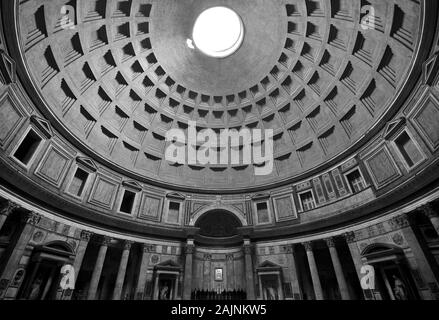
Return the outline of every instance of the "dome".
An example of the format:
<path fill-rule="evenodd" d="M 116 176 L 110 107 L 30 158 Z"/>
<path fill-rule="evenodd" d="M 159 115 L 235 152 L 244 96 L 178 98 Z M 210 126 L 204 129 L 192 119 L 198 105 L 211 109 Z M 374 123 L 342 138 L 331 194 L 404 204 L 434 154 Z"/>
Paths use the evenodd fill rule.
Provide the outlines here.
<path fill-rule="evenodd" d="M 233 54 L 221 59 L 206 54 L 196 46 L 196 21 L 211 10 L 218 1 L 195 1 L 190 4 L 172 0 L 133 5 L 129 2 L 96 1 L 83 8 L 74 8 L 76 23 L 74 27 L 63 27 L 64 22 L 47 13 L 64 5 L 63 1 L 42 5 L 32 17 L 45 16 L 44 39 L 36 43 L 32 33 L 38 28 L 28 19 L 29 11 L 35 9 L 32 3 L 22 5 L 18 14 L 21 52 L 39 102 L 55 126 L 86 152 L 120 172 L 140 180 L 182 187 L 193 187 L 217 191 L 246 189 L 254 187 L 288 183 L 318 169 L 323 170 L 336 160 L 345 159 L 369 137 L 383 126 L 383 120 L 398 108 L 403 94 L 409 91 L 418 53 L 422 22 L 418 6 L 414 6 L 410 26 L 413 37 L 407 41 L 388 40 L 384 24 L 386 10 L 376 22 L 377 30 L 368 30 L 367 25 L 355 23 L 362 14 L 359 7 L 344 1 L 333 7 L 328 4 L 302 0 L 290 5 L 282 1 L 241 1 L 233 3 L 221 1 L 236 17 L 238 28 L 235 41 L 239 47 Z M 252 146 L 259 144 L 271 156 L 247 159 L 248 150 L 242 138 L 235 146 L 219 140 L 220 134 L 226 130 L 247 130 L 260 130 L 262 136 L 259 142 L 252 141 Z M 188 156 L 180 162 L 174 162 L 166 155 L 173 138 L 166 135 L 175 128 L 185 133 L 184 151 Z M 203 134 L 208 128 L 217 135 L 204 145 L 206 135 L 192 141 L 190 131 Z M 200 153 L 210 161 L 190 160 L 190 152 Z M 268 167 L 261 174 L 257 171 L 261 165 Z"/>

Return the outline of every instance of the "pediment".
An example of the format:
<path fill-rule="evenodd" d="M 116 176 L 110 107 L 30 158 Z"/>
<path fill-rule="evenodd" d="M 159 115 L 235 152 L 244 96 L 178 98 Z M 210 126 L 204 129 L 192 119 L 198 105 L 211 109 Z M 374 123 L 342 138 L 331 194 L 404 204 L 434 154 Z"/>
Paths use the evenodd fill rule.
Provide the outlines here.
<path fill-rule="evenodd" d="M 53 135 L 53 131 L 51 126 L 49 122 L 46 120 L 35 115 L 33 115 L 30 120 L 46 137 L 46 138 L 50 139 Z"/>
<path fill-rule="evenodd" d="M 98 171 L 97 170 L 97 167 L 93 160 L 89 159 L 89 158 L 77 156 L 76 161 L 80 164 L 81 164 L 90 170 L 94 172 Z"/>
<path fill-rule="evenodd" d="M 388 123 L 387 124 L 384 131 L 384 139 L 388 140 L 392 138 L 392 137 L 400 128 L 404 126 L 406 122 L 406 118 L 402 117 L 402 118 L 397 119 Z"/>

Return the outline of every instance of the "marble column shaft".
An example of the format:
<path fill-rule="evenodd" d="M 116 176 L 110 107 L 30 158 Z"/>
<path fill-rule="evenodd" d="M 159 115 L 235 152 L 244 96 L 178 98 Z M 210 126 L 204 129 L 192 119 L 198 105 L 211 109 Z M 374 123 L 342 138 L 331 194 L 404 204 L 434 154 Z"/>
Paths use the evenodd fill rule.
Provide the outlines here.
<path fill-rule="evenodd" d="M 183 300 L 190 300 L 191 298 L 192 286 L 192 281 L 193 275 L 192 277 L 193 269 L 193 255 L 195 248 L 195 247 L 192 242 L 188 242 L 185 249 L 186 253 L 185 260 L 184 279 L 183 292 Z"/>
<path fill-rule="evenodd" d="M 132 242 L 128 241 L 124 242 L 124 247 L 121 258 L 117 275 L 115 286 L 113 293 L 113 300 L 120 300 L 124 283 L 129 256 L 132 244 Z"/>
<path fill-rule="evenodd" d="M 306 250 L 308 261 L 309 266 L 312 279 L 315 296 L 316 300 L 323 300 L 323 293 L 321 284 L 318 272 L 318 270 L 313 251 L 312 244 L 313 243 L 308 242 L 303 244 Z"/>
<path fill-rule="evenodd" d="M 343 301 L 344 300 L 350 300 L 351 298 L 349 292 L 349 290 L 347 284 L 342 267 L 337 250 L 335 244 L 334 239 L 326 239 L 327 246 L 328 246 L 335 273 L 340 292 Z"/>
<path fill-rule="evenodd" d="M 150 258 L 152 253 L 155 252 L 155 245 L 143 244 L 143 248 L 141 260 L 140 265 L 139 275 L 136 287 L 136 300 L 140 300 L 144 299 L 144 295 L 145 287 L 147 279 L 148 266 Z"/>
<path fill-rule="evenodd" d="M 87 300 L 95 300 L 98 287 L 101 275 L 107 252 L 109 243 L 112 242 L 110 238 L 105 237 L 102 242 L 101 246 L 100 246 L 97 259 L 93 270 L 87 297 Z"/>
<path fill-rule="evenodd" d="M 244 245 L 245 263 L 245 267 L 246 275 L 245 274 L 246 281 L 247 300 L 254 300 L 256 299 L 255 295 L 254 280 L 253 269 L 252 254 L 252 249 L 250 243 L 246 243 Z"/>
<path fill-rule="evenodd" d="M 294 245 L 290 245 L 287 250 L 287 256 L 288 266 L 290 270 L 291 274 L 291 282 L 292 286 L 293 294 L 298 294 L 302 298 L 302 294 L 299 282 L 299 276 L 297 270 L 296 253 Z"/>

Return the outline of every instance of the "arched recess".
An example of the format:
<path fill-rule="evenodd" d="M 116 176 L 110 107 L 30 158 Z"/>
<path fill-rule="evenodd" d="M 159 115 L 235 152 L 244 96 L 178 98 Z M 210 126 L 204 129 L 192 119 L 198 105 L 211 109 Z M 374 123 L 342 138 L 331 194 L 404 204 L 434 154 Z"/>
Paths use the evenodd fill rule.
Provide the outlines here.
<path fill-rule="evenodd" d="M 234 207 L 221 205 L 221 206 L 216 205 L 212 205 L 210 206 L 204 207 L 195 213 L 191 219 L 189 226 L 195 226 L 199 219 L 204 215 L 210 212 L 215 211 L 224 211 L 229 213 L 235 216 L 241 223 L 242 227 L 248 226 L 247 220 L 245 219 L 244 214 Z"/>

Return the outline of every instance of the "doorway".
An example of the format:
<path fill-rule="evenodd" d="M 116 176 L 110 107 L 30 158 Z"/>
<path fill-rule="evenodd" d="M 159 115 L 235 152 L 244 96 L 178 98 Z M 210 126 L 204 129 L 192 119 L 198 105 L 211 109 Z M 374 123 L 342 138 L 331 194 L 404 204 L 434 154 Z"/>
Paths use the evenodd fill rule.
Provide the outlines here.
<path fill-rule="evenodd" d="M 372 298 L 376 300 L 419 300 L 419 295 L 414 280 L 412 276 L 403 252 L 400 248 L 383 245 L 374 245 L 365 249 L 363 253 L 363 258 L 367 264 L 373 266 L 375 271 L 375 289 L 372 293 Z"/>
<path fill-rule="evenodd" d="M 63 291 L 59 290 L 60 281 L 62 276 L 61 269 L 65 264 L 73 264 L 73 256 L 72 251 L 68 245 L 61 244 L 51 244 L 51 245 L 36 247 L 33 252 L 23 284 L 18 295 L 18 299 L 31 300 L 57 300 L 62 299 Z"/>

